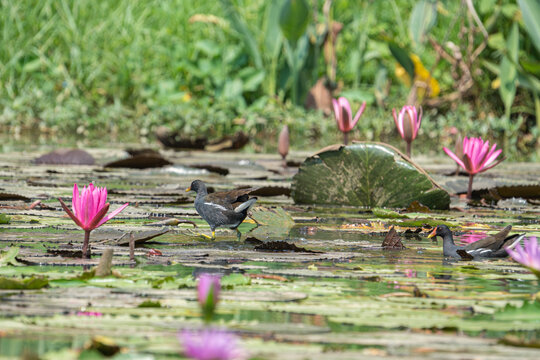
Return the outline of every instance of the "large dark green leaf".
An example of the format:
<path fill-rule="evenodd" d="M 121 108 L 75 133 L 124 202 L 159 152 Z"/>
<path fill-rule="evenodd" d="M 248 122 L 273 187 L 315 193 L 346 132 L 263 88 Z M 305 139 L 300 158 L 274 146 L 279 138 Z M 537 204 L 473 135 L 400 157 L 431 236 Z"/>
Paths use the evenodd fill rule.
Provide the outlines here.
<path fill-rule="evenodd" d="M 419 167 L 405 158 L 398 150 L 386 144 L 364 142 L 346 146 L 332 147 L 306 159 L 293 179 L 292 188 L 292 195 L 296 203 L 331 204 L 338 204 L 377 207 L 405 207 L 415 200 L 433 209 L 444 209 L 448 208 L 450 201 L 448 193 L 442 189 Z"/>
<path fill-rule="evenodd" d="M 409 20 L 409 31 L 413 40 L 417 45 L 424 42 L 425 36 L 434 25 L 435 25 L 437 17 L 437 2 L 433 0 L 419 0 L 414 7 Z"/>
<path fill-rule="evenodd" d="M 280 29 L 279 22 L 281 10 L 284 2 L 283 0 L 275 0 L 273 1 L 267 2 L 266 6 L 267 6 L 265 14 L 265 25 L 264 29 L 265 33 L 264 42 L 265 50 L 263 55 L 271 59 L 272 59 L 278 56 L 281 48 L 283 38 Z"/>
<path fill-rule="evenodd" d="M 518 0 L 526 30 L 531 38 L 533 43 L 538 51 L 540 52 L 540 2 L 537 0 Z"/>
<path fill-rule="evenodd" d="M 500 95 L 505 107 L 506 118 L 508 118 L 510 114 L 510 110 L 513 103 L 516 92 L 517 72 L 516 63 L 517 65 L 519 46 L 519 35 L 517 23 L 514 23 L 506 41 L 507 47 L 507 54 L 502 59 L 500 66 L 500 77 L 501 83 L 499 89 Z"/>
<path fill-rule="evenodd" d="M 305 0 L 286 0 L 281 9 L 279 23 L 282 31 L 287 40 L 294 44 L 305 32 L 310 18 L 310 8 L 308 2 Z"/>
<path fill-rule="evenodd" d="M 248 28 L 247 24 L 238 12 L 235 7 L 231 0 L 221 0 L 222 5 L 225 13 L 230 21 L 232 26 L 238 32 L 240 37 L 244 43 L 255 65 L 255 67 L 259 69 L 263 67 L 262 57 L 258 48 L 257 43 L 254 36 Z"/>
<path fill-rule="evenodd" d="M 407 72 L 411 79 L 414 79 L 414 64 L 407 52 L 407 51 L 402 48 L 395 43 L 391 42 L 388 45 L 391 53 L 398 62 Z"/>

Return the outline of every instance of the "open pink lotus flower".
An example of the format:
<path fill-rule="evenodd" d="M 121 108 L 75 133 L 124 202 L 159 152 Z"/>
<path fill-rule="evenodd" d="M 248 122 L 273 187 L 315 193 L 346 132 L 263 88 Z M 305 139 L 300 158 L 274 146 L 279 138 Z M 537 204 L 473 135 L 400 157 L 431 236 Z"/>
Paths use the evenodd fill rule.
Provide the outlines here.
<path fill-rule="evenodd" d="M 400 110 L 399 114 L 396 113 L 396 109 L 392 109 L 394 120 L 400 136 L 404 139 L 407 144 L 407 154 L 410 158 L 411 154 L 411 146 L 412 142 L 416 137 L 420 128 L 422 119 L 422 108 L 420 108 L 419 114 L 415 106 L 406 105 Z"/>
<path fill-rule="evenodd" d="M 107 215 L 110 205 L 107 201 L 107 191 L 105 187 L 101 188 L 97 187 L 90 183 L 87 188 L 85 186 L 79 195 L 79 188 L 75 182 L 73 189 L 72 206 L 73 211 L 70 210 L 60 197 L 59 200 L 63 209 L 72 219 L 75 223 L 85 231 L 85 237 L 82 250 L 84 258 L 89 258 L 89 236 L 91 231 L 107 222 L 127 207 L 129 203 L 123 205 L 114 211 Z"/>
<path fill-rule="evenodd" d="M 489 145 L 489 141 L 484 142 L 480 137 L 476 138 L 469 138 L 465 137 L 463 140 L 463 155 L 459 157 L 446 147 L 442 147 L 448 156 L 449 156 L 469 174 L 469 184 L 467 196 L 469 199 L 471 198 L 473 177 L 477 174 L 485 171 L 497 165 L 505 159 L 503 158 L 496 161 L 497 157 L 501 154 L 502 150 L 500 149 L 496 150 L 496 143 L 490 149 Z"/>
<path fill-rule="evenodd" d="M 344 137 L 344 144 L 347 145 L 348 143 L 348 134 L 354 127 L 358 121 L 366 107 L 366 102 L 363 102 L 353 119 L 352 114 L 351 107 L 349 101 L 344 97 L 339 97 L 337 100 L 332 98 L 334 113 L 338 126 L 339 130 L 343 133 Z"/>
<path fill-rule="evenodd" d="M 507 252 L 514 260 L 518 262 L 522 265 L 530 270 L 540 279 L 540 247 L 536 238 L 538 237 L 532 236 L 523 240 L 524 246 L 522 247 L 520 243 L 517 243 L 514 250 L 510 248 L 505 248 Z"/>
<path fill-rule="evenodd" d="M 191 331 L 185 330 L 178 334 L 178 339 L 184 349 L 184 355 L 190 359 L 203 360 L 243 360 L 248 358 L 247 352 L 240 346 L 238 337 L 232 333 L 223 330 L 215 329 L 204 329 L 197 331 Z"/>

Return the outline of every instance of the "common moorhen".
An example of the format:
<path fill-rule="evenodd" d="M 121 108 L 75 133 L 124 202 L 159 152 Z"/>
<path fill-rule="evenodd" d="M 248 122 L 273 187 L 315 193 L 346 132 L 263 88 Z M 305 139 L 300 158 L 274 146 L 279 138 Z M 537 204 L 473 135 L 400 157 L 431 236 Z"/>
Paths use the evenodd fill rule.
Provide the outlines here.
<path fill-rule="evenodd" d="M 428 236 L 428 238 L 439 236 L 443 238 L 443 255 L 449 257 L 466 259 L 468 260 L 478 258 L 501 258 L 509 256 L 504 247 L 513 247 L 526 235 L 522 234 L 515 234 L 509 237 L 508 234 L 513 226 L 509 225 L 498 233 L 472 243 L 462 247 L 455 245 L 451 230 L 445 225 L 438 225 Z"/>
<path fill-rule="evenodd" d="M 226 227 L 236 230 L 239 239 L 241 235 L 237 228 L 243 221 L 246 217 L 249 209 L 258 199 L 255 197 L 250 198 L 248 194 L 254 189 L 250 188 L 223 192 L 219 192 L 208 194 L 206 185 L 200 180 L 194 180 L 191 184 L 185 191 L 196 191 L 197 195 L 194 203 L 196 210 L 199 214 L 210 226 L 212 233 L 212 237 L 202 234 L 202 235 L 215 240 L 215 229 L 219 227 Z"/>

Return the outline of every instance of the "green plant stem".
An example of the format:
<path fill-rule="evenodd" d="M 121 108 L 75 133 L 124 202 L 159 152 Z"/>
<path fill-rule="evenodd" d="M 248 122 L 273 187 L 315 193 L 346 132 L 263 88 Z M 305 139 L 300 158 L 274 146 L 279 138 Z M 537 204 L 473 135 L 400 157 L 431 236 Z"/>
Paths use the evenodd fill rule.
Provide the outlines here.
<path fill-rule="evenodd" d="M 392 7 L 396 20 L 398 27 L 399 32 L 402 39 L 406 39 L 407 37 L 404 25 L 401 16 L 401 12 L 395 1 L 396 0 L 391 0 Z"/>
<path fill-rule="evenodd" d="M 343 135 L 343 143 L 346 145 L 348 145 L 348 132 L 344 132 Z"/>
<path fill-rule="evenodd" d="M 85 234 L 84 239 L 82 250 L 82 258 L 89 259 L 90 257 L 89 245 L 90 233 L 92 231 L 88 230 L 85 230 Z"/>
<path fill-rule="evenodd" d="M 411 157 L 411 152 L 412 142 L 407 142 L 407 155 L 410 159 Z"/>
<path fill-rule="evenodd" d="M 469 179 L 467 195 L 467 199 L 471 199 L 472 197 L 472 187 L 474 175 L 473 174 L 469 174 Z"/>

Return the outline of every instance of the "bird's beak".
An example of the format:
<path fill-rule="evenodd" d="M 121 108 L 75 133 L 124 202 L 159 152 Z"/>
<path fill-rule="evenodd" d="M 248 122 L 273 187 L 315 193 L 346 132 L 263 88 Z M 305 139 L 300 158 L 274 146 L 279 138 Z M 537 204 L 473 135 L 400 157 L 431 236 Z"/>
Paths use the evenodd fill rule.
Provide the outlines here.
<path fill-rule="evenodd" d="M 436 232 L 437 228 L 436 226 L 431 233 L 426 237 L 431 238 L 435 236 L 436 236 Z"/>
<path fill-rule="evenodd" d="M 191 187 L 188 187 L 188 189 L 187 187 L 185 191 L 187 192 L 191 191 Z"/>

